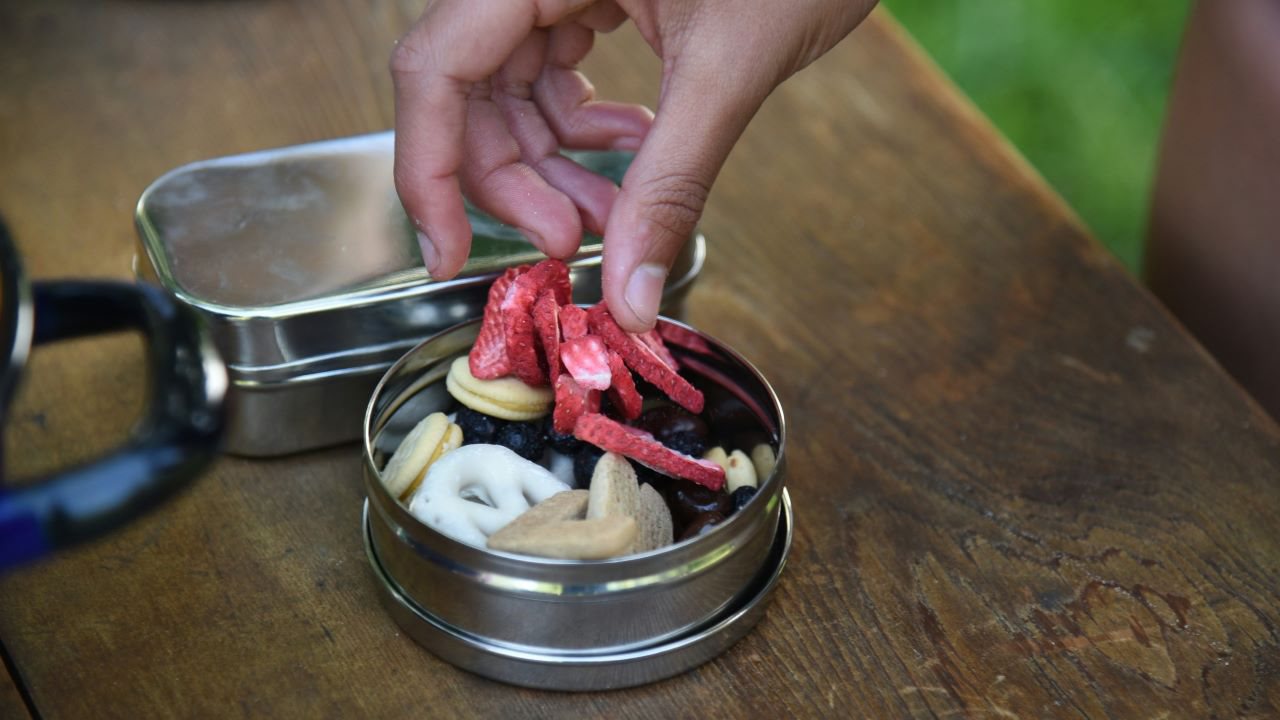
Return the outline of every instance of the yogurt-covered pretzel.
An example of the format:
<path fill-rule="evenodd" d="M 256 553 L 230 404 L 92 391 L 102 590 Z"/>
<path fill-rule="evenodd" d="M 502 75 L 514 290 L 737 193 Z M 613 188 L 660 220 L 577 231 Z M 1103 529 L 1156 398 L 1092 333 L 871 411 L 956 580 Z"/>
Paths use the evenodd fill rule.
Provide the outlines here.
<path fill-rule="evenodd" d="M 459 541 L 482 548 L 486 546 L 487 537 L 509 523 L 531 506 L 570 488 L 546 469 L 521 457 L 506 447 L 477 443 L 452 450 L 432 464 L 409 505 L 409 512 L 432 528 Z"/>

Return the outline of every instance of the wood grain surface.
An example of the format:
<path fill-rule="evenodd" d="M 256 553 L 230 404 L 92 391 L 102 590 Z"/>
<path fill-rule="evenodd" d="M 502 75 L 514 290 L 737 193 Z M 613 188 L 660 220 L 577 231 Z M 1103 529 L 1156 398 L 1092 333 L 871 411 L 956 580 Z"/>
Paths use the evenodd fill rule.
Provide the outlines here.
<path fill-rule="evenodd" d="M 26 720 L 30 715 L 13 677 L 7 672 L 0 672 L 0 717 L 16 720 Z"/>
<path fill-rule="evenodd" d="M 789 484 L 798 516 L 794 552 L 766 620 L 722 657 L 687 674 L 642 688 L 601 694 L 546 693 L 503 686 L 451 668 L 405 638 L 379 607 L 359 536 L 360 470 L 355 444 L 274 460 L 225 459 L 177 501 L 110 538 L 0 579 L 0 635 L 42 717 L 1275 717 L 1280 701 L 1280 431 L 1084 230 L 1078 220 L 884 15 L 877 15 L 834 51 L 776 91 L 725 166 L 702 223 L 711 243 L 708 267 L 689 298 L 687 319 L 743 352 L 773 381 L 791 422 Z M 129 276 L 134 244 L 131 209 L 143 187 L 167 169 L 201 158 L 389 128 L 393 117 L 386 58 L 421 2 L 26 0 L 0 4 L 0 204 L 34 277 Z M 9 471 L 21 477 L 90 457 L 120 439 L 142 405 L 139 343 L 127 336 L 39 350 L 5 434 Z M 587 68 L 603 96 L 652 101 L 658 67 L 636 34 L 627 28 L 599 42 Z M 0 715 L 23 710 L 0 683 Z"/>

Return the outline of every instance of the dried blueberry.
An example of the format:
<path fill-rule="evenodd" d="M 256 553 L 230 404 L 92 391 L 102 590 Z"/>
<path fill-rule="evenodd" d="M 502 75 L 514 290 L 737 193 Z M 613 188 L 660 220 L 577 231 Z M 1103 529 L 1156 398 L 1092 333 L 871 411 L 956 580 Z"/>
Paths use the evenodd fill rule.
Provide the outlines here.
<path fill-rule="evenodd" d="M 544 432 L 546 443 L 553 449 L 563 454 L 572 455 L 578 451 L 583 443 L 571 434 L 563 434 L 558 432 L 554 429 L 552 416 L 548 415 L 544 425 Z"/>
<path fill-rule="evenodd" d="M 506 421 L 479 412 L 466 407 L 460 407 L 457 412 L 455 422 L 463 432 L 463 445 L 476 444 L 488 444 L 494 442 L 494 437 L 501 428 L 506 425 Z"/>
<path fill-rule="evenodd" d="M 752 486 L 741 486 L 733 491 L 730 495 L 731 513 L 736 513 L 742 509 L 751 499 L 757 493 L 757 488 Z"/>
<path fill-rule="evenodd" d="M 694 458 L 701 458 L 707 449 L 706 442 L 694 431 L 679 431 L 670 434 L 661 440 L 666 447 Z"/>
<path fill-rule="evenodd" d="M 589 488 L 592 475 L 597 463 L 604 453 L 602 449 L 588 443 L 583 443 L 574 458 L 574 478 L 578 488 Z"/>
<path fill-rule="evenodd" d="M 493 442 L 511 449 L 523 458 L 533 461 L 540 460 L 545 450 L 544 439 L 542 429 L 538 423 L 526 423 L 512 422 L 499 429 L 494 437 Z"/>

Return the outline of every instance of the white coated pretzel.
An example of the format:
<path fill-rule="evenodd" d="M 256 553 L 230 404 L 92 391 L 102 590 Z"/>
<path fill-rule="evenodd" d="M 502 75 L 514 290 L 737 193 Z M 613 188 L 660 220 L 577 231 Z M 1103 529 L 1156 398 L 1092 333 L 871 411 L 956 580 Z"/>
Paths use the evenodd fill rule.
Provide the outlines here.
<path fill-rule="evenodd" d="M 409 505 L 409 512 L 432 528 L 461 542 L 484 548 L 489 536 L 516 518 L 532 505 L 570 488 L 546 469 L 521 457 L 508 448 L 498 445 L 474 444 L 452 450 L 432 464 Z"/>

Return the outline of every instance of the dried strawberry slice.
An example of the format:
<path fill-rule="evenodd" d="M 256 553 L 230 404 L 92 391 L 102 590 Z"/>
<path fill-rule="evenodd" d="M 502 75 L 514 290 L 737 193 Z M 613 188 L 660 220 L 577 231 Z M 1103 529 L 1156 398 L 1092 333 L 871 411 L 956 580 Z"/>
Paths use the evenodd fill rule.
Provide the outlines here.
<path fill-rule="evenodd" d="M 655 470 L 671 476 L 686 479 L 717 491 L 723 488 L 725 481 L 725 470 L 715 463 L 691 457 L 666 447 L 647 433 L 621 424 L 598 413 L 589 413 L 581 416 L 577 421 L 573 431 L 576 437 L 609 452 L 615 452 L 637 461 Z"/>
<path fill-rule="evenodd" d="M 552 291 L 559 305 L 571 304 L 572 300 L 572 293 L 570 271 L 566 264 L 562 261 L 557 259 L 548 259 L 540 262 L 536 267 L 543 266 L 545 274 L 544 288 Z"/>
<path fill-rule="evenodd" d="M 542 348 L 542 357 L 545 363 L 550 384 L 554 385 L 561 372 L 560 347 L 560 332 L 558 320 L 559 305 L 553 292 L 545 288 L 539 295 L 532 312 L 534 325 Z"/>
<path fill-rule="evenodd" d="M 535 340 L 532 310 L 547 277 L 547 267 L 540 263 L 528 272 L 517 277 L 508 290 L 500 306 L 507 354 L 511 367 L 511 373 L 528 385 L 538 386 L 547 384 L 547 376 L 539 361 Z"/>
<path fill-rule="evenodd" d="M 609 397 L 620 411 L 624 419 L 633 420 L 639 417 L 643 409 L 643 399 L 637 390 L 634 381 L 621 356 L 614 352 L 609 350 L 609 366 L 611 373 L 611 382 L 608 392 Z"/>
<path fill-rule="evenodd" d="M 600 392 L 596 390 L 588 390 L 580 385 L 568 374 L 561 374 L 555 383 L 555 402 L 553 416 L 553 426 L 556 432 L 563 434 L 571 434 L 579 418 L 589 413 L 598 413 L 600 406 Z"/>
<path fill-rule="evenodd" d="M 672 370 L 679 370 L 678 362 L 668 349 L 660 336 L 654 328 L 643 333 L 632 333 L 631 335 L 647 349 L 650 351 Z"/>
<path fill-rule="evenodd" d="M 609 388 L 612 378 L 612 373 L 609 362 L 609 352 L 603 340 L 593 334 L 563 342 L 560 351 L 560 356 L 566 370 L 583 387 L 596 390 L 605 390 Z"/>
<path fill-rule="evenodd" d="M 469 366 L 474 377 L 482 379 L 495 379 L 510 374 L 511 366 L 506 349 L 506 341 L 500 309 L 501 303 L 517 277 L 525 273 L 530 269 L 528 264 L 510 268 L 491 285 L 483 315 L 482 325 L 474 345 L 469 354 Z"/>
<path fill-rule="evenodd" d="M 677 373 L 673 366 L 654 351 L 646 342 L 623 330 L 612 317 L 604 303 L 599 303 L 588 311 L 590 330 L 602 338 L 608 347 L 621 355 L 626 365 L 646 380 L 657 387 L 680 406 L 696 414 L 702 411 L 704 404 L 703 394 Z"/>
<path fill-rule="evenodd" d="M 568 304 L 560 307 L 560 320 L 561 330 L 565 341 L 585 336 L 589 332 L 587 311 L 576 305 Z"/>
<path fill-rule="evenodd" d="M 696 332 L 681 326 L 666 322 L 658 322 L 656 329 L 657 333 L 665 343 L 671 344 L 699 354 L 710 355 L 713 351 L 709 343 Z"/>

